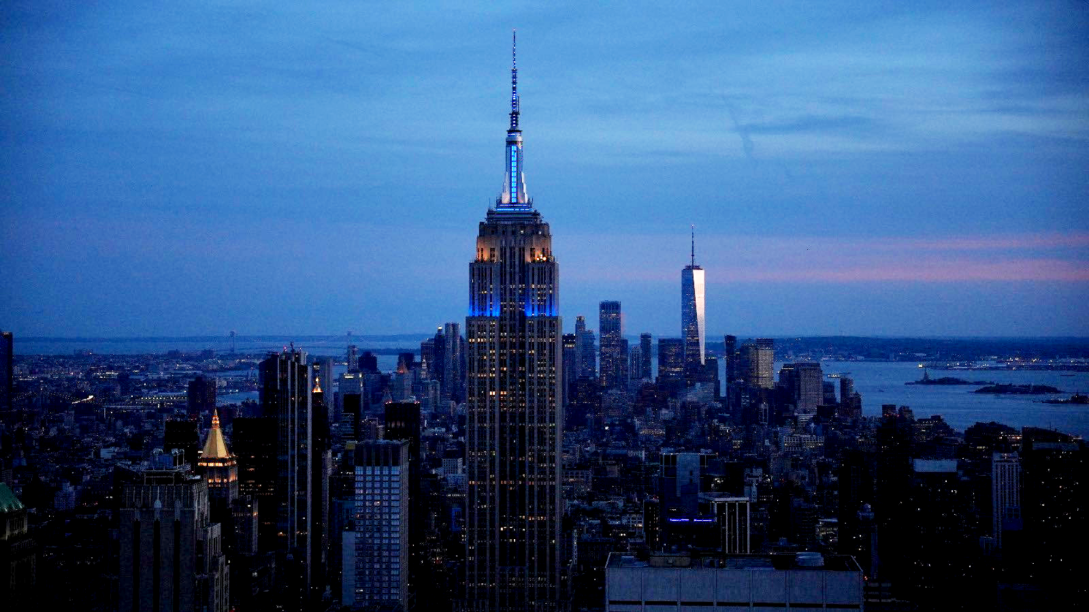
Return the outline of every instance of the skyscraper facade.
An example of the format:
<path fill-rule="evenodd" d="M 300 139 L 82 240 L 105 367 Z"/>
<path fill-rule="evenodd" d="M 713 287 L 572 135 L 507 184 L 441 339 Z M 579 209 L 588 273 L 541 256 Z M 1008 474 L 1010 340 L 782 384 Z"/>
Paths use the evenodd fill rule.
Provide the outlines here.
<path fill-rule="evenodd" d="M 724 353 L 726 382 L 728 385 L 733 383 L 737 380 L 738 376 L 737 338 L 733 335 L 725 335 L 724 340 Z"/>
<path fill-rule="evenodd" d="M 1020 457 L 1015 453 L 992 453 L 992 509 L 993 535 L 998 548 L 1002 548 L 1004 530 L 1021 530 L 1021 464 Z"/>
<path fill-rule="evenodd" d="M 276 548 L 278 538 L 277 509 L 278 428 L 276 418 L 235 418 L 232 424 L 232 444 L 239 466 L 239 495 L 257 501 L 259 549 L 268 552 Z"/>
<path fill-rule="evenodd" d="M 745 383 L 753 387 L 767 389 L 773 389 L 775 385 L 774 376 L 774 344 L 772 339 L 761 338 L 752 343 L 746 343 L 741 347 L 739 362 Z"/>
<path fill-rule="evenodd" d="M 620 379 L 621 372 L 623 365 L 621 359 L 626 362 L 627 358 L 626 354 L 622 354 L 622 324 L 621 303 L 617 301 L 601 301 L 599 307 L 600 356 L 599 361 L 600 380 L 602 388 L 609 389 L 614 388 L 624 383 Z"/>
<path fill-rule="evenodd" d="M 690 264 L 682 270 L 682 334 L 685 344 L 685 364 L 686 376 L 693 380 L 702 376 L 705 351 L 705 271 L 695 263 L 694 250 L 694 228 L 693 228 Z"/>
<path fill-rule="evenodd" d="M 577 350 L 578 346 L 576 334 L 564 334 L 562 337 L 562 355 L 563 387 L 564 391 L 563 398 L 563 404 L 565 405 L 569 402 L 574 390 L 574 386 L 578 376 L 578 365 Z"/>
<path fill-rule="evenodd" d="M 684 340 L 677 338 L 658 338 L 658 379 L 659 383 L 675 384 L 684 380 Z"/>
<path fill-rule="evenodd" d="M 187 403 L 188 413 L 190 417 L 201 417 L 202 415 L 215 409 L 216 405 L 216 379 L 199 375 L 189 382 L 187 388 Z"/>
<path fill-rule="evenodd" d="M 259 366 L 260 401 L 264 414 L 277 421 L 277 448 L 276 511 L 279 549 L 292 554 L 301 571 L 299 575 L 290 577 L 289 581 L 297 580 L 303 598 L 319 594 L 323 588 L 327 516 L 329 450 L 328 445 L 328 422 L 320 386 L 315 386 L 314 368 L 307 364 L 306 353 L 293 347 L 280 353 L 272 353 Z"/>
<path fill-rule="evenodd" d="M 644 380 L 653 380 L 652 363 L 652 335 L 649 333 L 642 333 L 640 336 L 640 357 L 638 377 Z"/>
<path fill-rule="evenodd" d="M 342 604 L 350 609 L 407 609 L 408 593 L 409 468 L 409 441 L 374 440 L 361 443 L 354 448 L 354 500 L 351 528 L 339 534 L 343 539 L 343 565 Z"/>
<path fill-rule="evenodd" d="M 120 557 L 118 610 L 151 610 L 192 611 L 205 610 L 224 612 L 228 609 L 229 592 L 227 562 L 221 551 L 221 525 L 210 521 L 207 484 L 189 470 L 187 465 L 170 464 L 135 472 L 126 472 L 122 477 L 119 532 Z"/>
<path fill-rule="evenodd" d="M 593 330 L 586 330 L 585 318 L 580 315 L 576 319 L 575 329 L 576 341 L 576 357 L 577 361 L 576 370 L 577 377 L 594 378 L 597 374 L 597 360 L 595 348 L 596 339 Z"/>
<path fill-rule="evenodd" d="M 511 120 L 506 139 L 506 170 L 502 194 L 479 227 L 475 260 L 470 265 L 470 314 L 466 320 L 468 352 L 467 425 L 466 608 L 481 610 L 553 610 L 560 606 L 562 558 L 561 524 L 562 508 L 561 469 L 562 409 L 560 405 L 562 324 L 558 312 L 558 266 L 552 252 L 549 227 L 528 197 L 524 177 L 516 67 L 512 68 Z"/>
<path fill-rule="evenodd" d="M 463 341 L 459 324 L 453 322 L 444 324 L 444 340 L 443 377 L 441 391 L 442 401 L 460 403 L 465 399 L 464 382 L 464 366 Z"/>

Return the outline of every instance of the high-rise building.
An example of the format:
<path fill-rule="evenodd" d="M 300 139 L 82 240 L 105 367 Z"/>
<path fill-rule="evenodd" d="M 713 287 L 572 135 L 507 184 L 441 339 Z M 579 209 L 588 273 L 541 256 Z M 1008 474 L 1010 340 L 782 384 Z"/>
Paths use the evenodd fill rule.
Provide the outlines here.
<path fill-rule="evenodd" d="M 347 372 L 351 373 L 358 372 L 360 368 L 360 365 L 357 346 L 353 344 L 349 344 L 346 352 Z"/>
<path fill-rule="evenodd" d="M 207 484 L 184 465 L 162 465 L 127 475 L 121 488 L 119 533 L 120 555 L 118 609 L 123 611 L 154 610 L 227 612 L 229 598 L 228 569 L 222 550 L 221 524 L 210 521 Z"/>
<path fill-rule="evenodd" d="M 258 547 L 261 552 L 272 552 L 278 545 L 277 504 L 278 441 L 279 429 L 277 419 L 269 417 L 257 418 L 235 418 L 232 423 L 232 443 L 239 466 L 239 495 L 254 500 L 258 514 L 257 527 Z"/>
<path fill-rule="evenodd" d="M 14 386 L 14 357 L 13 332 L 0 332 L 0 410 L 11 410 L 13 406 Z"/>
<path fill-rule="evenodd" d="M 652 363 L 652 335 L 649 333 L 642 333 L 640 336 L 640 365 L 638 371 L 638 378 L 644 380 L 653 380 Z"/>
<path fill-rule="evenodd" d="M 353 609 L 408 609 L 409 509 L 409 441 L 374 440 L 357 444 L 354 453 L 354 503 L 350 528 L 341 533 L 343 557 L 342 605 Z"/>
<path fill-rule="evenodd" d="M 774 376 L 774 343 L 772 339 L 760 338 L 753 343 L 746 343 L 741 346 L 739 363 L 745 383 L 752 387 L 767 389 L 773 389 L 775 385 Z"/>
<path fill-rule="evenodd" d="M 702 377 L 705 351 L 705 271 L 695 263 L 694 250 L 694 225 L 692 229 L 691 256 L 690 264 L 682 270 L 682 288 L 681 305 L 682 334 L 685 344 L 685 365 L 686 375 L 691 381 Z"/>
<path fill-rule="evenodd" d="M 629 353 L 629 381 L 631 385 L 637 388 L 642 380 L 641 374 L 642 370 L 642 348 L 641 344 L 630 348 Z"/>
<path fill-rule="evenodd" d="M 197 462 L 198 473 L 203 476 L 208 486 L 210 509 L 213 520 L 220 523 L 229 523 L 231 506 L 239 494 L 238 467 L 236 458 L 229 452 L 221 430 L 217 411 L 213 411 L 212 424 L 200 457 Z"/>
<path fill-rule="evenodd" d="M 423 459 L 421 452 L 421 437 L 422 425 L 421 404 L 411 401 L 386 403 L 384 407 L 385 427 L 383 436 L 385 440 L 408 441 L 408 450 L 407 463 L 403 464 L 407 472 L 409 484 L 407 501 L 409 521 L 408 528 L 409 564 L 405 569 L 409 574 L 409 586 L 412 591 L 419 592 L 421 586 L 417 581 L 422 572 L 423 560 L 423 535 L 425 524 L 424 500 L 421 488 L 421 463 Z"/>
<path fill-rule="evenodd" d="M 720 536 L 719 547 L 724 554 L 751 554 L 751 501 L 748 497 L 726 496 L 713 495 L 707 500 L 710 508 L 710 514 L 714 516 Z"/>
<path fill-rule="evenodd" d="M 379 373 L 377 357 L 372 351 L 365 351 L 358 357 L 357 368 L 353 371 L 358 371 L 375 374 Z"/>
<path fill-rule="evenodd" d="M 216 406 L 216 380 L 213 378 L 208 378 L 202 375 L 199 375 L 189 382 L 187 389 L 187 406 L 189 417 L 201 418 L 205 414 L 214 410 Z"/>
<path fill-rule="evenodd" d="M 32 609 L 40 606 L 36 585 L 36 569 L 38 552 L 36 542 L 28 535 L 28 510 L 5 483 L 0 482 L 0 600 L 11 609 Z"/>
<path fill-rule="evenodd" d="M 306 353 L 293 347 L 280 353 L 271 353 L 259 366 L 260 404 L 265 415 L 277 420 L 277 470 L 275 511 L 277 519 L 278 548 L 292 555 L 299 573 L 288 577 L 288 583 L 298 585 L 299 596 L 305 599 L 320 594 L 324 589 L 324 569 L 328 504 L 328 472 L 331 461 L 328 445 L 328 419 L 320 385 L 315 385 L 314 368 L 307 364 Z"/>
<path fill-rule="evenodd" d="M 578 377 L 577 340 L 577 334 L 564 334 L 562 337 L 562 350 L 563 388 L 564 392 L 562 402 L 565 406 L 569 402 L 574 390 L 574 386 Z"/>
<path fill-rule="evenodd" d="M 563 559 L 561 461 L 563 411 L 560 405 L 562 323 L 558 313 L 558 266 L 552 252 L 550 230 L 526 193 L 517 89 L 517 67 L 512 68 L 512 107 L 506 141 L 506 174 L 502 194 L 479 227 L 475 259 L 470 265 L 470 314 L 465 321 L 468 341 L 466 580 L 466 607 L 481 610 L 553 610 L 560 607 Z"/>
<path fill-rule="evenodd" d="M 815 413 L 817 407 L 823 403 L 823 374 L 820 364 L 815 362 L 800 362 L 791 364 L 784 364 L 780 371 L 780 384 L 785 387 L 797 410 L 802 413 Z"/>
<path fill-rule="evenodd" d="M 663 383 L 670 383 L 675 384 L 684 380 L 684 340 L 680 338 L 658 338 L 658 382 Z"/>
<path fill-rule="evenodd" d="M 621 356 L 622 348 L 621 343 L 623 330 L 622 325 L 621 303 L 617 301 L 602 301 L 599 306 L 600 356 L 599 360 L 600 382 L 602 387 L 606 389 L 616 388 L 621 385 L 620 376 L 622 365 L 620 359 L 627 359 L 626 354 Z"/>
<path fill-rule="evenodd" d="M 442 400 L 447 402 L 452 401 L 459 404 L 465 399 L 465 392 L 464 388 L 465 382 L 464 370 L 465 358 L 463 352 L 463 341 L 458 323 L 451 322 L 444 325 L 444 356 L 443 363 Z"/>
<path fill-rule="evenodd" d="M 725 335 L 724 342 L 725 375 L 727 385 L 731 384 L 737 381 L 739 375 L 738 368 L 737 337 L 732 335 Z"/>
<path fill-rule="evenodd" d="M 1020 530 L 1022 525 L 1021 508 L 1021 464 L 1019 456 L 1015 453 L 992 453 L 992 528 L 993 534 L 997 548 L 1003 548 L 1003 533 L 1008 530 Z"/>
<path fill-rule="evenodd" d="M 597 374 L 597 359 L 595 347 L 596 340 L 594 332 L 586 329 L 585 318 L 580 314 L 576 319 L 575 329 L 576 339 L 576 357 L 577 361 L 576 372 L 578 377 L 594 378 Z"/>
<path fill-rule="evenodd" d="M 1022 465 L 1022 512 L 1025 541 L 1032 544 L 1024 547 L 1030 574 L 1034 577 L 1042 577 L 1057 584 L 1063 581 L 1078 580 L 1083 575 L 1070 560 L 1078 557 L 1086 539 L 1086 527 L 1089 523 L 1089 507 L 1086 503 L 1086 479 L 1089 450 L 1084 441 L 1055 431 L 1025 426 L 1022 430 L 1022 448 L 1020 453 Z"/>

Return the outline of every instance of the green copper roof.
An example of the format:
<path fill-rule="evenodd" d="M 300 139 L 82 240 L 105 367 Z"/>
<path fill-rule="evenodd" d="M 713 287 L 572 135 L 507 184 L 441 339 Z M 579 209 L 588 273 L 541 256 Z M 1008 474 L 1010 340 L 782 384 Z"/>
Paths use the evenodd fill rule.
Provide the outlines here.
<path fill-rule="evenodd" d="M 6 483 L 0 483 L 0 513 L 14 512 L 23 508 L 24 506 L 16 497 Z"/>

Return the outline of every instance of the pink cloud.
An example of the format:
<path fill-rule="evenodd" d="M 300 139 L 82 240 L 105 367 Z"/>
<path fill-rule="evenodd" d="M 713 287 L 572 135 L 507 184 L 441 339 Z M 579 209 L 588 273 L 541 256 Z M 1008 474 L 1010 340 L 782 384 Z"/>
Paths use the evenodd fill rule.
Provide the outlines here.
<path fill-rule="evenodd" d="M 707 236 L 702 241 L 696 257 L 706 270 L 709 282 L 814 282 L 837 283 L 897 281 L 943 283 L 969 281 L 1045 281 L 1081 283 L 1089 280 L 1089 233 L 981 236 L 977 237 L 859 239 Z M 602 253 L 625 253 L 622 264 L 614 257 L 602 257 L 574 262 L 573 277 L 580 279 L 655 282 L 677 280 L 684 261 L 680 254 L 665 255 L 660 249 L 638 248 L 632 245 L 661 245 L 661 237 L 647 236 L 597 237 L 593 242 Z"/>

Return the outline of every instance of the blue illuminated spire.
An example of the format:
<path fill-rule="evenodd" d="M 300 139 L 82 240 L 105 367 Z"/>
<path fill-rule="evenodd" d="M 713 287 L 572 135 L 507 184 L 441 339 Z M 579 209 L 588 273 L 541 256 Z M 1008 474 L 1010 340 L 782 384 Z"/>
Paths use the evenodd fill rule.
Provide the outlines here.
<path fill-rule="evenodd" d="M 512 68 L 511 72 L 512 90 L 510 121 L 510 130 L 519 130 L 519 102 L 517 90 L 517 76 L 516 53 L 516 29 L 512 34 Z"/>
<path fill-rule="evenodd" d="M 520 102 L 517 90 L 516 37 L 516 31 L 512 36 L 512 58 L 511 81 L 512 85 L 511 100 L 510 125 L 506 136 L 505 177 L 502 195 L 497 199 L 497 209 L 502 210 L 514 209 L 523 211 L 533 206 L 527 194 L 523 169 L 523 159 L 521 130 L 519 126 L 520 110 Z"/>

